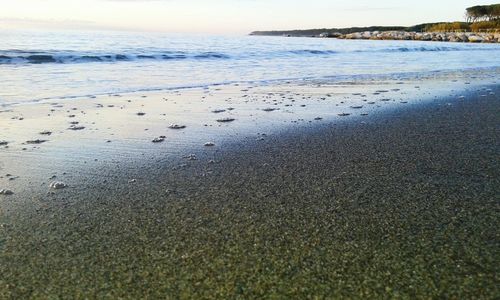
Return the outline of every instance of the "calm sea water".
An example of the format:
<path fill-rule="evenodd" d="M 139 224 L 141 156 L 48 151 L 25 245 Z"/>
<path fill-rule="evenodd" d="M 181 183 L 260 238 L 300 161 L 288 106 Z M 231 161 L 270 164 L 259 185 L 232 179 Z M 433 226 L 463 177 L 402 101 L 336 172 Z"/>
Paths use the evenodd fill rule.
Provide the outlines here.
<path fill-rule="evenodd" d="M 243 36 L 239 37 L 170 35 L 129 33 L 81 32 L 36 32 L 0 31 L 0 105 L 23 102 L 115 93 L 133 92 L 221 84 L 233 82 L 265 81 L 328 77 L 332 80 L 338 79 L 346 80 L 363 76 L 399 76 L 406 73 L 426 73 L 438 71 L 459 71 L 472 68 L 500 68 L 500 46 L 489 44 L 471 44 L 393 41 L 354 41 L 327 39 Z"/>

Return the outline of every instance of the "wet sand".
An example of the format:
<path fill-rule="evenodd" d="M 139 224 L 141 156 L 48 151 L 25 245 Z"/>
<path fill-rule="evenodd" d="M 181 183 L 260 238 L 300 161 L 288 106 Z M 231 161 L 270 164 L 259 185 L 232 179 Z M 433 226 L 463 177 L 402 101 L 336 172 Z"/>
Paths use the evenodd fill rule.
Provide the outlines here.
<path fill-rule="evenodd" d="M 0 298 L 47 298 L 54 297 L 85 298 L 291 298 L 385 298 L 495 298 L 499 293 L 499 163 L 500 87 L 493 87 L 469 90 L 463 97 L 439 97 L 431 102 L 401 105 L 366 118 L 358 113 L 347 121 L 336 118 L 283 129 L 228 142 L 214 150 L 188 151 L 186 157 L 131 160 L 128 166 L 103 165 L 84 174 L 77 173 L 67 189 L 47 190 L 48 182 L 13 180 L 20 183 L 14 195 L 0 197 Z"/>

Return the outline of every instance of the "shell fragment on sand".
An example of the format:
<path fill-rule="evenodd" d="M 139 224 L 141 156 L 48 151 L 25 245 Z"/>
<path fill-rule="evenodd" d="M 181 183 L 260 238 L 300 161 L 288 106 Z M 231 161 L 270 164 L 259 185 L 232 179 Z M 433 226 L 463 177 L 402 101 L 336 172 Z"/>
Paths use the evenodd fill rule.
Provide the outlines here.
<path fill-rule="evenodd" d="M 49 187 L 53 189 L 62 189 L 67 187 L 68 186 L 64 183 L 59 181 L 54 181 L 49 184 Z"/>

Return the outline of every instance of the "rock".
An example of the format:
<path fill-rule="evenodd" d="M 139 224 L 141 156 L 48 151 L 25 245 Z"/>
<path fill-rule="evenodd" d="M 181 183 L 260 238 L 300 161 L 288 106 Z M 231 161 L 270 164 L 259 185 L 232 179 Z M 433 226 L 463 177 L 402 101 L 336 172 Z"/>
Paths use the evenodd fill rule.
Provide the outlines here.
<path fill-rule="evenodd" d="M 0 141 L 0 146 L 4 146 L 8 145 L 8 142 L 6 141 Z"/>
<path fill-rule="evenodd" d="M 225 123 L 235 121 L 235 119 L 233 118 L 224 118 L 216 120 L 218 122 Z"/>
<path fill-rule="evenodd" d="M 143 116 L 147 113 L 142 112 L 138 112 L 137 115 L 139 116 Z"/>
<path fill-rule="evenodd" d="M 468 36 L 468 41 L 474 43 L 479 43 L 484 41 L 484 38 L 481 37 L 476 35 L 470 35 L 472 36 Z"/>
<path fill-rule="evenodd" d="M 14 193 L 14 192 L 8 189 L 0 189 L 0 195 L 13 195 Z"/>
<path fill-rule="evenodd" d="M 67 187 L 67 185 L 65 183 L 57 181 L 55 181 L 49 184 L 49 186 L 50 188 L 55 189 L 62 189 Z"/>
<path fill-rule="evenodd" d="M 171 129 L 173 129 L 177 130 L 186 128 L 186 126 L 184 125 L 172 124 L 168 127 Z"/>

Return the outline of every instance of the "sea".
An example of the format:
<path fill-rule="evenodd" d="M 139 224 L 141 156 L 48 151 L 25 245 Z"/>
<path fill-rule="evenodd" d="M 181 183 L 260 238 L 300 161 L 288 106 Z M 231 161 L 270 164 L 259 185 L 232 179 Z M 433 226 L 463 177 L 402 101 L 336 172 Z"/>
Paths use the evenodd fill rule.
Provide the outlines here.
<path fill-rule="evenodd" d="M 326 79 L 332 82 L 368 79 L 380 77 L 399 77 L 410 74 L 430 74 L 442 72 L 461 72 L 472 69 L 495 69 L 500 67 L 500 44 L 472 44 L 408 41 L 376 41 L 286 37 L 189 35 L 149 33 L 56 31 L 52 32 L 3 30 L 0 35 L 0 106 L 24 103 L 121 93 L 129 93 L 203 87 L 246 82 L 267 84 L 276 81 Z"/>

